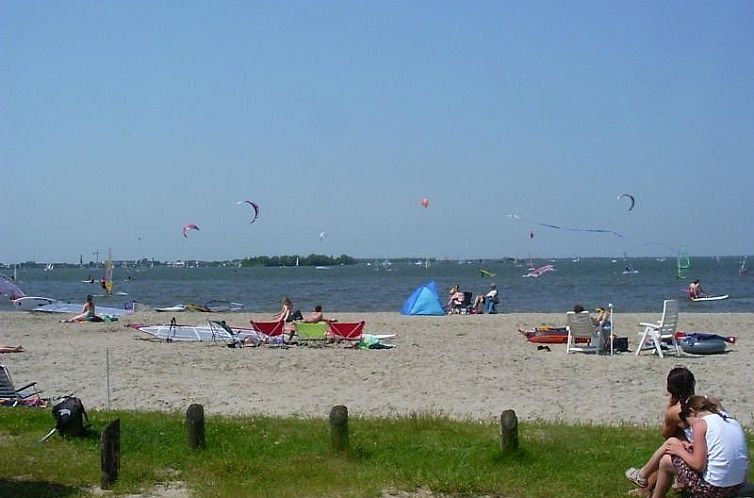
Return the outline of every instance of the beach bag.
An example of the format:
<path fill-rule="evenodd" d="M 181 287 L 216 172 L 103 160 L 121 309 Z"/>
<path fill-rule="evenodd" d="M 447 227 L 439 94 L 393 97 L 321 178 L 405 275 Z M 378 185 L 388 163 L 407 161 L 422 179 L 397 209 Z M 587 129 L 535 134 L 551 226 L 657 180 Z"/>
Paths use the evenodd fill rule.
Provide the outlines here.
<path fill-rule="evenodd" d="M 86 433 L 86 429 L 90 424 L 82 402 L 79 398 L 72 396 L 64 396 L 55 403 L 52 408 L 52 413 L 55 420 L 55 430 L 64 436 L 83 437 Z"/>
<path fill-rule="evenodd" d="M 615 337 L 613 340 L 613 347 L 614 351 L 623 352 L 629 352 L 628 343 L 628 337 Z"/>

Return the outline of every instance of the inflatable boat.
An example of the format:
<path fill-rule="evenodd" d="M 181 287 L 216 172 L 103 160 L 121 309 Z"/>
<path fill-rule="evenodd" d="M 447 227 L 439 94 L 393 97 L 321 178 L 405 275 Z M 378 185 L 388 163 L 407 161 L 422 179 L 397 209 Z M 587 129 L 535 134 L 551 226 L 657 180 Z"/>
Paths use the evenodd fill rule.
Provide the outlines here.
<path fill-rule="evenodd" d="M 692 333 L 685 334 L 679 338 L 679 344 L 684 352 L 692 354 L 717 354 L 725 352 L 727 342 L 735 343 L 735 338 L 731 337 L 723 337 L 715 334 L 703 333 Z"/>

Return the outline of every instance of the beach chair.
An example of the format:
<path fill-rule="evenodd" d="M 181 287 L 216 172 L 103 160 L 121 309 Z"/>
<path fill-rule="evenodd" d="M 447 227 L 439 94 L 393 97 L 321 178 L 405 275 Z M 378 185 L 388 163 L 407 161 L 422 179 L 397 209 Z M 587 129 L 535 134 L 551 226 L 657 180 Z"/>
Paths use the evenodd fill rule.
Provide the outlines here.
<path fill-rule="evenodd" d="M 234 340 L 238 339 L 236 334 L 227 324 L 224 320 L 220 321 L 216 320 L 208 320 L 208 325 L 211 332 L 211 341 L 226 340 Z"/>
<path fill-rule="evenodd" d="M 34 406 L 42 406 L 44 402 L 40 395 L 41 391 L 37 390 L 35 381 L 19 388 L 14 387 L 10 373 L 4 365 L 0 365 L 0 399 L 3 404 L 7 404 L 11 406 L 16 406 L 20 404 Z"/>
<path fill-rule="evenodd" d="M 566 317 L 567 331 L 568 332 L 566 350 L 567 354 L 573 352 L 590 352 L 599 353 L 603 342 L 601 332 L 593 323 L 589 311 L 584 311 L 577 313 L 569 310 Z M 589 340 L 589 345 L 584 346 L 583 343 Z M 577 346 L 577 342 L 582 344 Z"/>
<path fill-rule="evenodd" d="M 651 339 L 653 347 L 661 358 L 664 357 L 662 346 L 663 340 L 669 341 L 671 345 L 671 349 L 675 351 L 676 356 L 681 356 L 681 349 L 676 337 L 676 332 L 679 315 L 679 304 L 677 300 L 665 300 L 663 306 L 663 312 L 659 321 L 655 323 L 639 323 L 639 326 L 644 328 L 638 345 L 635 354 L 637 357 L 647 344 L 647 340 Z"/>
<path fill-rule="evenodd" d="M 245 330 L 244 333 L 240 333 L 236 330 L 234 330 L 227 324 L 225 320 L 208 320 L 208 325 L 212 334 L 212 341 L 225 340 L 230 340 L 229 347 L 239 347 L 250 346 L 252 347 L 260 345 L 264 340 L 262 335 L 252 330 Z"/>
<path fill-rule="evenodd" d="M 298 342 L 311 343 L 317 343 L 324 344 L 329 326 L 327 322 L 308 323 L 302 322 L 295 322 L 295 334 Z"/>
<path fill-rule="evenodd" d="M 358 322 L 329 322 L 327 334 L 328 337 L 337 341 L 357 341 L 361 340 L 366 323 L 363 321 Z"/>
<path fill-rule="evenodd" d="M 258 321 L 250 320 L 251 325 L 254 330 L 262 335 L 264 342 L 273 344 L 278 343 L 282 343 L 283 341 L 285 329 L 285 323 L 283 320 L 277 321 Z"/>

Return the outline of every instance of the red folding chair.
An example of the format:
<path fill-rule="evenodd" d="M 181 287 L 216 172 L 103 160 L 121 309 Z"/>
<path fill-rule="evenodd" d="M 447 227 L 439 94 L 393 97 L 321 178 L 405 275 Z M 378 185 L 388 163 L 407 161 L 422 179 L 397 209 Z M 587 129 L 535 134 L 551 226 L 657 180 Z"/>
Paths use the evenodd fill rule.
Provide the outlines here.
<path fill-rule="evenodd" d="M 362 337 L 364 328 L 366 324 L 365 321 L 355 322 L 334 322 L 329 322 L 328 337 L 336 340 L 359 341 Z"/>
<path fill-rule="evenodd" d="M 279 342 L 282 343 L 285 322 L 281 320 L 280 321 L 268 322 L 250 320 L 252 328 L 264 336 L 264 342 L 273 343 Z"/>

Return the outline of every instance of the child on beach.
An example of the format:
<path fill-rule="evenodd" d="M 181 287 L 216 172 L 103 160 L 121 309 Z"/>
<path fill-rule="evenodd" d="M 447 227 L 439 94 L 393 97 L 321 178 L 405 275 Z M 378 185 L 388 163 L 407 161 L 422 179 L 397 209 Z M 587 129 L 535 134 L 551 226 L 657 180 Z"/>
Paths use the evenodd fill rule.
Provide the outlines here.
<path fill-rule="evenodd" d="M 704 396 L 692 396 L 682 404 L 680 416 L 686 427 L 687 441 L 672 436 L 658 448 L 642 469 L 631 468 L 626 471 L 626 477 L 640 487 L 647 487 L 647 476 L 657 471 L 657 481 L 651 496 L 655 498 L 664 498 L 671 486 L 674 476 L 692 496 L 702 496 L 712 498 L 725 498 L 735 496 L 745 484 L 749 468 L 748 450 L 745 436 L 740 423 L 718 408 L 714 402 Z"/>

